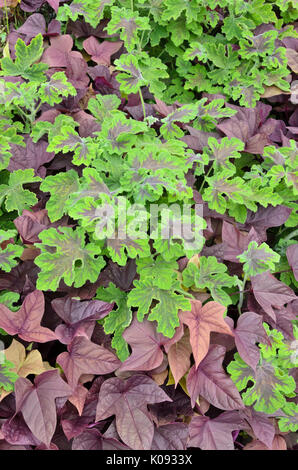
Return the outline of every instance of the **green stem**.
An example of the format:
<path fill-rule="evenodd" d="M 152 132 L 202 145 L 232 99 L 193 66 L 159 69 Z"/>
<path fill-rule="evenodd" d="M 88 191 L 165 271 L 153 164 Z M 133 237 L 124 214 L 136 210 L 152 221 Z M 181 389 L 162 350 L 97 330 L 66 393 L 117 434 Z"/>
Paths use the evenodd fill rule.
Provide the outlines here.
<path fill-rule="evenodd" d="M 245 286 L 247 279 L 247 275 L 245 272 L 243 280 L 243 289 L 240 293 L 239 299 L 238 308 L 239 315 L 241 315 L 241 309 L 243 304 L 244 298 L 244 294 Z"/>
<path fill-rule="evenodd" d="M 146 117 L 145 104 L 141 89 L 140 87 L 139 89 L 139 94 L 142 106 L 143 113 L 144 119 L 145 121 Z"/>
<path fill-rule="evenodd" d="M 203 188 L 207 177 L 208 177 L 210 173 L 213 168 L 213 164 L 212 164 L 209 169 L 206 175 L 205 176 L 203 181 L 198 191 L 201 194 Z"/>
<path fill-rule="evenodd" d="M 296 237 L 297 235 L 298 237 L 298 229 L 296 229 L 285 237 L 284 236 L 283 240 L 291 240 L 291 239 Z"/>
<path fill-rule="evenodd" d="M 131 0 L 130 4 L 131 2 L 131 9 L 133 12 L 134 8 L 133 0 Z"/>
<path fill-rule="evenodd" d="M 8 12 L 7 9 L 7 0 L 4 1 L 5 6 L 5 10 L 6 24 L 7 34 L 8 36 L 10 31 L 9 28 Z"/>

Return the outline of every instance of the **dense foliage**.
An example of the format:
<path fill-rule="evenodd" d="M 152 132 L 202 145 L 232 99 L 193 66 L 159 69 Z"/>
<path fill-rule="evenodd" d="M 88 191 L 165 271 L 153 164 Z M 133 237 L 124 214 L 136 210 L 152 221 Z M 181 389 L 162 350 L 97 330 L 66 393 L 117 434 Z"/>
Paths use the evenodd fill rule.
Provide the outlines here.
<path fill-rule="evenodd" d="M 297 407 L 298 313 L 298 212 L 298 6 L 296 0 L 72 0 L 2 0 L 0 92 L 0 449 L 53 449 L 178 450 L 198 448 L 204 450 L 297 449 L 298 412 Z"/>

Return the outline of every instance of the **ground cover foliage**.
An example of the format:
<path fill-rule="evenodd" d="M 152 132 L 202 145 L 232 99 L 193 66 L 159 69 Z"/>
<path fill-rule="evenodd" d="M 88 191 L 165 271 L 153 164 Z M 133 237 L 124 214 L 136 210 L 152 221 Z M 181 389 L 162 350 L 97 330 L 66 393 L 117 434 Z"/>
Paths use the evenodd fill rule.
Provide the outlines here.
<path fill-rule="evenodd" d="M 297 448 L 297 417 L 298 299 L 295 293 L 298 285 L 298 147 L 298 6 L 296 0 L 162 0 L 2 0 L 1 7 L 0 140 L 0 449 L 107 450 L 284 450 Z M 141 237 L 141 228 L 152 222 L 151 204 L 164 205 L 147 237 Z M 188 214 L 177 217 L 172 205 L 179 209 L 189 208 Z M 184 227 L 178 237 L 176 227 Z"/>

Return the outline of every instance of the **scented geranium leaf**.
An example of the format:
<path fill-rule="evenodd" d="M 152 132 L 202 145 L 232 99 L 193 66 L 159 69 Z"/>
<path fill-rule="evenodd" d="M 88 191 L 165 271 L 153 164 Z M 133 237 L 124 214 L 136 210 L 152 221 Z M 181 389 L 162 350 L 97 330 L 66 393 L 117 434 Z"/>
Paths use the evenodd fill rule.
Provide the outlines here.
<path fill-rule="evenodd" d="M 288 247 L 286 251 L 286 255 L 290 266 L 292 268 L 295 279 L 298 281 L 298 244 L 293 244 Z"/>
<path fill-rule="evenodd" d="M 281 432 L 297 432 L 298 428 L 298 403 L 288 402 L 283 406 L 281 416 L 278 420 L 278 425 Z"/>
<path fill-rule="evenodd" d="M 113 261 L 117 263 L 121 266 L 125 266 L 128 258 L 133 259 L 139 257 L 148 257 L 150 254 L 150 246 L 147 239 L 137 239 L 133 240 L 127 236 L 127 238 L 123 239 L 118 238 L 118 235 L 116 234 L 115 238 L 109 237 L 107 241 L 107 248 L 109 255 Z"/>
<path fill-rule="evenodd" d="M 254 312 L 244 312 L 239 318 L 237 322 L 237 327 L 231 331 L 233 331 L 236 347 L 241 358 L 255 371 L 260 358 L 260 351 L 256 344 L 259 343 L 269 344 L 269 339 L 262 323 L 262 317 Z"/>
<path fill-rule="evenodd" d="M 252 285 L 253 293 L 257 301 L 268 315 L 274 320 L 276 319 L 276 315 L 273 308 L 278 309 L 282 307 L 287 303 L 297 298 L 293 290 L 289 287 L 283 283 L 277 280 L 273 275 L 267 272 L 252 277 L 251 281 Z"/>
<path fill-rule="evenodd" d="M 63 99 L 63 97 L 74 96 L 77 94 L 76 90 L 71 84 L 68 80 L 64 72 L 57 72 L 52 75 L 49 81 L 42 84 L 41 85 L 38 92 L 41 100 L 46 103 L 48 103 L 51 107 L 58 103 L 60 103 Z"/>
<path fill-rule="evenodd" d="M 143 76 L 139 65 L 138 60 L 135 55 L 129 54 L 123 54 L 120 59 L 115 60 L 115 64 L 120 73 L 117 74 L 117 80 L 120 84 L 120 90 L 123 92 L 128 94 L 133 93 L 137 93 L 142 86 L 146 85 L 146 81 Z"/>
<path fill-rule="evenodd" d="M 82 164 L 88 166 L 91 162 L 96 156 L 97 152 L 97 147 L 95 143 L 91 137 L 82 138 L 72 127 L 68 126 L 63 126 L 60 131 L 60 133 L 51 139 L 47 150 L 57 153 L 61 151 L 64 153 L 68 153 L 70 151 L 74 151 L 73 163 L 78 166 Z"/>
<path fill-rule="evenodd" d="M 179 309 L 185 309 L 190 308 L 190 301 L 181 294 L 181 290 L 179 282 L 177 281 L 173 284 L 170 290 L 160 289 L 159 287 L 155 286 L 153 280 L 146 278 L 148 279 L 134 281 L 134 287 L 128 295 L 128 306 L 133 306 L 138 307 L 137 319 L 141 322 L 145 315 L 149 313 L 148 320 L 153 321 L 157 321 L 158 326 L 157 331 L 167 337 L 172 338 L 175 332 L 175 328 L 179 326 L 179 322 L 178 313 Z M 154 307 L 150 309 L 153 300 L 157 300 L 158 302 Z"/>
<path fill-rule="evenodd" d="M 72 169 L 64 173 L 59 173 L 55 175 L 51 175 L 46 177 L 41 184 L 40 189 L 44 192 L 50 192 L 51 195 L 49 199 L 46 204 L 46 208 L 48 212 L 48 215 L 51 221 L 54 222 L 60 219 L 66 212 L 66 205 L 69 198 L 73 193 L 76 193 L 79 188 L 79 180 L 77 172 Z"/>
<path fill-rule="evenodd" d="M 57 339 L 54 333 L 50 330 L 40 325 L 44 312 L 44 294 L 40 291 L 36 290 L 26 296 L 21 308 L 16 312 L 12 312 L 4 305 L 0 305 L 0 327 L 4 329 L 9 335 L 17 335 L 22 339 L 29 342 L 33 341 L 43 343 Z"/>
<path fill-rule="evenodd" d="M 111 378 L 106 380 L 102 385 L 100 390 L 96 412 L 96 421 L 101 421 L 112 415 L 116 415 L 116 425 L 117 431 L 122 441 L 132 449 L 137 450 L 149 450 L 152 444 L 154 432 L 154 426 L 147 408 L 147 404 L 160 403 L 166 401 L 172 401 L 166 394 L 150 377 L 143 375 L 134 375 L 125 381 L 119 378 Z"/>
<path fill-rule="evenodd" d="M 191 310 L 187 311 L 182 311 L 180 314 L 181 321 L 189 327 L 190 333 L 190 341 L 196 366 L 197 368 L 208 352 L 210 341 L 210 335 L 211 331 L 233 335 L 232 331 L 224 320 L 223 315 L 226 309 L 227 308 L 214 301 L 209 302 L 203 306 L 201 302 L 197 300 L 191 300 Z"/>
<path fill-rule="evenodd" d="M 88 102 L 88 109 L 97 120 L 102 123 L 107 116 L 111 114 L 118 109 L 122 101 L 115 95 L 103 95 L 97 94 L 95 98 L 91 98 Z"/>
<path fill-rule="evenodd" d="M 252 277 L 262 273 L 270 270 L 274 271 L 275 267 L 275 263 L 279 262 L 280 258 L 280 255 L 272 250 L 266 243 L 262 243 L 259 247 L 256 241 L 251 241 L 249 245 L 247 250 L 237 257 L 243 265 L 243 271 L 248 277 Z"/>
<path fill-rule="evenodd" d="M 227 201 L 225 195 L 231 200 L 236 203 L 241 204 L 245 204 L 245 197 L 249 194 L 245 185 L 244 181 L 240 177 L 236 177 L 229 179 L 230 175 L 229 171 L 224 170 L 224 171 L 217 173 L 211 177 L 206 177 L 205 180 L 207 182 L 208 186 L 204 191 L 202 196 L 204 200 L 208 202 L 208 207 L 222 214 L 226 211 L 227 205 Z"/>
<path fill-rule="evenodd" d="M 59 8 L 57 15 L 57 20 L 62 21 L 66 21 L 69 19 L 76 21 L 79 16 L 83 16 L 85 21 L 90 24 L 93 28 L 97 27 L 100 21 L 103 16 L 105 7 L 112 4 L 115 0 L 73 0 L 71 4 L 65 4 Z"/>
<path fill-rule="evenodd" d="M 1 351 L 0 356 L 0 360 L 1 358 L 0 365 L 0 398 L 3 392 L 8 392 L 9 393 L 13 391 L 14 389 L 14 384 L 15 382 L 18 378 L 18 376 L 13 370 L 15 366 L 11 361 L 6 360 L 6 357 L 2 358 L 1 355 L 2 357 Z"/>
<path fill-rule="evenodd" d="M 208 149 L 205 153 L 209 158 L 210 161 L 214 161 L 214 165 L 215 171 L 218 169 L 225 169 L 229 171 L 231 175 L 236 172 L 236 168 L 234 164 L 229 160 L 232 158 L 240 158 L 242 154 L 238 152 L 244 150 L 244 143 L 238 139 L 234 138 L 230 139 L 226 137 L 219 142 L 216 138 L 210 137 L 208 140 Z"/>
<path fill-rule="evenodd" d="M 208 44 L 207 42 L 206 46 L 207 50 L 208 58 L 215 66 L 226 71 L 230 69 L 233 70 L 239 65 L 239 58 L 238 51 L 233 51 L 232 47 L 229 43 L 227 46 L 223 44 L 212 43 Z"/>
<path fill-rule="evenodd" d="M 263 360 L 262 363 L 257 366 L 255 371 L 242 361 L 238 353 L 236 353 L 232 362 L 228 365 L 227 370 L 237 387 L 240 391 L 247 387 L 249 381 L 253 381 L 253 386 L 248 388 L 241 396 L 245 405 L 253 405 L 256 411 L 264 412 L 270 414 L 274 413 L 286 403 L 285 397 L 291 395 L 295 389 L 295 382 L 293 377 L 282 371 L 270 363 Z"/>
<path fill-rule="evenodd" d="M 21 246 L 14 244 L 9 243 L 6 247 L 7 248 L 1 249 L 0 247 L 0 269 L 6 272 L 10 272 L 12 268 L 16 266 L 19 262 L 15 258 L 20 258 L 24 250 L 25 249 Z"/>
<path fill-rule="evenodd" d="M 72 395 L 72 389 L 60 377 L 58 370 L 50 370 L 43 373 L 36 377 L 33 385 L 28 379 L 20 377 L 15 384 L 16 413 L 21 412 L 26 423 L 30 430 L 37 439 L 49 446 L 56 428 L 57 420 L 57 416 L 55 399 L 62 397 L 66 398 Z"/>
<path fill-rule="evenodd" d="M 232 411 L 227 411 L 212 419 L 206 416 L 194 416 L 190 422 L 189 429 L 190 439 L 188 443 L 188 447 L 197 447 L 203 450 L 234 450 L 234 443 L 232 433 L 234 431 L 243 429 L 245 424 L 238 411 L 234 410 Z"/>
<path fill-rule="evenodd" d="M 227 274 L 227 268 L 225 264 L 218 262 L 215 256 L 201 256 L 199 259 L 199 265 L 197 266 L 190 261 L 185 269 L 184 269 L 182 274 L 183 278 L 183 284 L 187 287 L 195 286 L 200 289 L 208 288 L 209 289 L 214 300 L 226 306 L 231 304 L 231 299 L 224 289 L 226 287 L 231 287 L 238 284 L 235 276 L 231 276 Z"/>
<path fill-rule="evenodd" d="M 55 334 L 61 343 L 68 344 L 72 341 L 75 336 L 83 335 L 91 337 L 96 321 L 105 317 L 109 314 L 113 307 L 113 304 L 97 300 L 85 301 L 82 302 L 76 299 L 68 297 L 55 299 L 51 302 L 51 306 L 57 314 L 65 323 L 56 327 Z"/>
<path fill-rule="evenodd" d="M 15 311 L 19 309 L 19 307 L 16 307 L 14 304 L 18 302 L 20 297 L 20 294 L 16 292 L 7 291 L 2 291 L 0 294 L 0 304 L 2 304 L 8 308 L 12 311 Z M 3 329 L 1 335 L 3 332 L 5 333 Z"/>
<path fill-rule="evenodd" d="M 106 334 L 114 334 L 111 344 L 115 349 L 120 360 L 123 361 L 128 357 L 129 353 L 127 344 L 122 334 L 130 324 L 132 319 L 132 312 L 127 303 L 127 293 L 122 291 L 113 284 L 111 282 L 107 288 L 100 287 L 97 291 L 96 297 L 101 300 L 107 302 L 115 302 L 117 305 L 117 309 L 111 311 L 104 321 L 104 330 Z"/>
<path fill-rule="evenodd" d="M 166 449 L 172 451 L 186 450 L 186 448 L 188 437 L 188 426 L 184 423 L 180 422 L 176 422 L 156 427 L 154 433 L 151 450 L 164 450 Z"/>
<path fill-rule="evenodd" d="M 136 262 L 137 264 L 137 271 L 141 279 L 151 278 L 156 286 L 162 289 L 170 289 L 172 285 L 177 277 L 178 266 L 177 262 L 173 260 L 169 261 L 165 261 L 159 254 L 154 261 L 151 257 L 143 258 L 137 258 Z"/>
<path fill-rule="evenodd" d="M 101 247 L 94 243 L 85 243 L 85 232 L 81 227 L 74 230 L 70 227 L 59 227 L 59 233 L 54 227 L 43 231 L 38 235 L 42 242 L 36 245 L 41 249 L 41 254 L 35 259 L 35 263 L 41 270 L 38 276 L 37 287 L 55 291 L 59 285 L 59 283 L 63 278 L 66 285 L 77 287 L 84 285 L 87 280 L 94 282 L 96 281 L 102 268 L 104 267 L 105 263 L 101 255 Z"/>
<path fill-rule="evenodd" d="M 88 339 L 82 336 L 76 336 L 68 346 L 68 352 L 64 352 L 59 355 L 56 360 L 63 370 L 67 379 L 68 383 L 71 387 L 73 391 L 78 383 L 79 379 L 82 374 L 90 374 L 103 375 L 108 374 L 116 370 L 119 366 L 121 364 L 118 358 L 111 352 L 103 347 L 92 342 Z"/>
<path fill-rule="evenodd" d="M 124 41 L 126 49 L 131 52 L 138 43 L 138 32 L 143 31 L 150 30 L 149 20 L 147 17 L 143 17 L 139 16 L 138 12 L 130 10 L 124 8 L 112 7 L 111 10 L 111 18 L 107 26 L 107 30 L 108 34 L 112 35 L 120 31 L 120 38 Z"/>
<path fill-rule="evenodd" d="M 137 321 L 136 314 L 131 324 L 123 333 L 123 337 L 127 343 L 131 346 L 132 352 L 131 356 L 122 364 L 119 370 L 137 370 L 141 371 L 152 370 L 160 366 L 164 358 L 163 348 L 173 343 L 179 339 L 183 333 L 183 329 L 179 327 L 176 331 L 174 337 L 170 340 L 156 331 L 157 324 L 150 322 L 146 319 L 141 322 Z"/>
<path fill-rule="evenodd" d="M 248 59 L 254 57 L 259 57 L 257 56 L 263 57 L 267 55 L 271 55 L 274 51 L 275 47 L 275 41 L 279 33 L 275 30 L 271 30 L 255 36 L 247 37 L 247 39 L 241 39 L 239 42 L 240 47 L 239 54 L 243 57 Z"/>
<path fill-rule="evenodd" d="M 196 117 L 197 113 L 197 104 L 189 104 L 181 107 L 174 111 L 160 121 L 163 123 L 160 129 L 161 135 L 166 138 L 183 137 L 183 132 L 174 122 L 190 122 Z"/>
<path fill-rule="evenodd" d="M 214 406 L 223 410 L 231 410 L 244 408 L 244 404 L 238 391 L 230 377 L 225 372 L 222 366 L 226 350 L 223 346 L 215 345 L 211 345 L 207 354 L 198 367 L 192 366 L 187 377 L 187 389 L 191 398 L 192 407 L 194 407 L 197 399 L 201 396 Z"/>
<path fill-rule="evenodd" d="M 8 212 L 15 210 L 21 215 L 23 210 L 29 208 L 38 202 L 37 198 L 35 194 L 28 190 L 23 189 L 23 185 L 28 183 L 32 183 L 36 182 L 41 181 L 41 178 L 34 176 L 34 169 L 26 169 L 24 170 L 18 170 L 10 174 L 9 180 L 7 185 L 0 184 L 0 205 L 5 198 L 5 207 Z"/>
<path fill-rule="evenodd" d="M 4 57 L 1 61 L 1 66 L 2 70 L 1 75 L 20 76 L 28 80 L 33 81 L 41 82 L 45 81 L 45 76 L 44 71 L 48 69 L 47 64 L 41 64 L 43 63 L 34 64 L 41 58 L 43 51 L 43 36 L 39 34 L 34 38 L 33 38 L 28 46 L 19 37 L 16 43 L 15 48 L 16 58 L 14 62 L 10 57 Z"/>
<path fill-rule="evenodd" d="M 105 151 L 111 154 L 115 153 L 122 155 L 124 150 L 128 147 L 128 148 L 132 147 L 136 140 L 135 134 L 146 131 L 147 127 L 145 123 L 141 122 L 131 119 L 128 120 L 122 112 L 112 117 L 108 117 L 102 124 L 101 132 L 97 135 L 99 136 L 99 140 L 104 142 Z"/>

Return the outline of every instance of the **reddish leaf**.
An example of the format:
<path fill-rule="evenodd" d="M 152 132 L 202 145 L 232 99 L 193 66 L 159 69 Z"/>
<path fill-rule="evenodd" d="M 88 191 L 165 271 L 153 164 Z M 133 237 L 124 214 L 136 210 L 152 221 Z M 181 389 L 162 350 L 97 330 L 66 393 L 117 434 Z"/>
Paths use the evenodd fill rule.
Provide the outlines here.
<path fill-rule="evenodd" d="M 4 305 L 0 304 L 0 328 L 3 328 L 9 335 L 17 335 L 25 341 L 31 342 L 34 341 L 41 343 L 43 343 L 57 339 L 55 334 L 51 330 L 40 325 L 41 320 L 44 313 L 44 294 L 40 291 L 36 290 L 28 295 L 27 295 L 19 311 L 17 312 L 12 312 Z"/>
<path fill-rule="evenodd" d="M 58 397 L 67 397 L 71 395 L 71 389 L 60 377 L 58 370 L 51 370 L 43 373 L 35 378 L 34 386 L 27 378 L 19 378 L 15 384 L 16 412 L 21 412 L 27 425 L 35 437 L 36 437 L 42 442 L 49 446 L 55 430 L 57 421 L 55 399 Z"/>
<path fill-rule="evenodd" d="M 298 281 L 298 244 L 293 244 L 288 247 L 286 252 L 288 261 L 292 269 L 296 280 Z"/>
<path fill-rule="evenodd" d="M 51 161 L 55 156 L 54 152 L 47 152 L 48 143 L 41 140 L 35 144 L 32 140 L 28 135 L 24 140 L 26 146 L 25 148 L 21 146 L 14 144 L 13 143 L 11 147 L 12 155 L 7 169 L 11 172 L 21 169 L 21 170 L 32 168 L 35 170 L 35 175 L 44 178 L 46 174 L 46 170 L 43 165 Z"/>
<path fill-rule="evenodd" d="M 94 429 L 88 429 L 73 440 L 72 446 L 72 450 L 129 450 L 129 447 L 115 439 L 106 437 L 99 432 L 98 430 Z"/>
<path fill-rule="evenodd" d="M 214 419 L 204 416 L 194 416 L 189 426 L 190 441 L 189 442 L 188 447 L 198 447 L 203 450 L 234 450 L 234 444 L 232 435 L 232 431 L 244 429 L 245 425 L 243 420 L 240 416 L 238 411 L 228 411 L 221 414 Z"/>
<path fill-rule="evenodd" d="M 255 436 L 264 444 L 269 448 L 272 448 L 273 441 L 275 434 L 275 428 L 273 420 L 268 417 L 265 413 L 257 412 L 251 407 L 247 407 L 243 410 L 241 410 L 241 416 L 248 422 L 251 427 L 253 431 Z"/>
<path fill-rule="evenodd" d="M 272 448 L 270 448 L 264 444 L 264 443 L 259 440 L 254 440 L 247 444 L 243 449 L 244 450 L 255 450 L 253 451 L 259 450 L 263 450 L 261 451 L 268 450 L 287 450 L 287 447 L 285 439 L 281 436 L 277 434 L 274 438 L 272 445 Z"/>
<path fill-rule="evenodd" d="M 205 357 L 200 363 L 197 369 L 193 366 L 190 370 L 187 379 L 187 388 L 191 397 L 192 406 L 194 407 L 199 394 L 214 406 L 223 410 L 232 410 L 239 409 L 244 407 L 241 397 L 236 387 L 233 382 L 223 369 L 222 364 L 226 351 L 224 347 L 217 345 L 211 345 L 207 355 Z"/>
<path fill-rule="evenodd" d="M 155 430 L 152 443 L 151 450 L 173 450 L 171 451 L 180 450 L 185 450 L 188 437 L 188 427 L 185 423 L 177 422 L 178 423 L 173 423 L 162 426 L 156 427 Z"/>
<path fill-rule="evenodd" d="M 218 303 L 213 301 L 209 302 L 202 307 L 202 303 L 198 300 L 192 300 L 191 305 L 192 307 L 190 312 L 188 311 L 181 312 L 180 317 L 183 323 L 188 325 L 190 332 L 190 341 L 196 366 L 197 368 L 204 357 L 205 357 L 208 351 L 210 342 L 210 331 L 228 334 L 234 336 L 231 330 L 224 320 L 223 315 L 226 309 L 227 308 Z"/>
<path fill-rule="evenodd" d="M 86 399 L 88 393 L 88 389 L 86 389 L 83 385 L 79 384 L 78 384 L 74 391 L 74 392 L 68 400 L 77 408 L 80 417 L 82 414 L 83 410 Z"/>
<path fill-rule="evenodd" d="M 252 287 L 254 295 L 257 301 L 268 315 L 276 322 L 276 315 L 272 307 L 279 309 L 289 302 L 297 298 L 293 290 L 289 287 L 283 283 L 277 280 L 273 275 L 268 272 L 266 272 L 255 276 L 251 278 Z"/>
<path fill-rule="evenodd" d="M 241 254 L 247 250 L 248 246 L 251 241 L 255 241 L 259 244 L 265 241 L 252 226 L 249 233 L 240 230 L 232 224 L 231 224 L 223 220 L 222 230 L 223 252 L 223 259 L 233 262 L 239 263 L 240 262 L 237 256 Z"/>
<path fill-rule="evenodd" d="M 118 433 L 123 442 L 133 449 L 138 450 L 149 450 L 152 444 L 154 432 L 154 426 L 147 409 L 147 404 L 158 403 L 171 400 L 155 382 L 147 376 L 141 375 L 135 375 L 124 381 L 118 378 L 112 378 L 105 381 L 101 387 L 99 395 L 96 416 L 96 421 L 103 420 L 114 414 L 116 415 L 116 425 Z"/>
<path fill-rule="evenodd" d="M 255 345 L 258 342 L 270 344 L 265 330 L 262 323 L 262 316 L 252 312 L 244 312 L 239 318 L 237 322 L 237 328 L 233 330 L 236 346 L 239 353 L 242 359 L 255 370 L 260 358 L 259 348 Z M 229 326 L 233 327 L 229 323 Z"/>
<path fill-rule="evenodd" d="M 96 300 L 82 302 L 78 300 L 67 297 L 55 299 L 51 302 L 51 305 L 54 310 L 65 323 L 66 324 L 59 325 L 54 332 L 61 343 L 68 344 L 72 341 L 74 337 L 79 335 L 84 336 L 90 339 L 93 332 L 96 320 L 104 318 L 113 309 L 113 304 Z"/>
<path fill-rule="evenodd" d="M 68 346 L 68 352 L 64 352 L 59 355 L 56 360 L 57 362 L 62 368 L 69 384 L 72 388 L 74 390 L 78 383 L 79 379 L 82 374 L 94 374 L 103 375 L 114 371 L 119 367 L 120 362 L 114 354 L 103 347 L 91 342 L 91 341 L 86 338 L 81 336 L 76 336 Z"/>
<path fill-rule="evenodd" d="M 94 36 L 91 36 L 83 42 L 83 46 L 87 53 L 91 55 L 91 59 L 95 62 L 102 65 L 107 65 L 107 66 L 111 65 L 111 56 L 115 53 L 122 47 L 123 43 L 122 41 L 111 42 L 109 41 L 104 41 L 100 44 Z"/>
<path fill-rule="evenodd" d="M 175 387 L 180 380 L 186 373 L 190 367 L 190 357 L 192 350 L 190 342 L 190 338 L 189 329 L 187 328 L 184 333 L 183 337 L 178 341 L 171 345 L 167 352 L 168 354 L 168 359 L 170 368 L 175 381 Z"/>
<path fill-rule="evenodd" d="M 165 337 L 160 333 L 156 333 L 156 322 L 152 322 L 145 320 L 140 323 L 135 316 L 130 326 L 124 331 L 123 336 L 126 342 L 128 342 L 132 349 L 132 354 L 121 366 L 118 370 L 133 370 L 146 371 L 155 369 L 161 365 L 164 357 L 162 347 L 168 344 L 171 346 L 172 344 L 180 339 L 183 333 L 183 328 L 177 328 L 174 337 L 170 339 Z"/>

